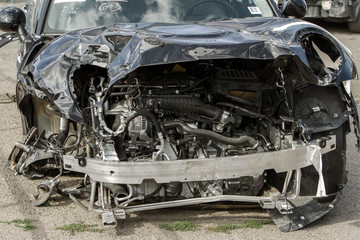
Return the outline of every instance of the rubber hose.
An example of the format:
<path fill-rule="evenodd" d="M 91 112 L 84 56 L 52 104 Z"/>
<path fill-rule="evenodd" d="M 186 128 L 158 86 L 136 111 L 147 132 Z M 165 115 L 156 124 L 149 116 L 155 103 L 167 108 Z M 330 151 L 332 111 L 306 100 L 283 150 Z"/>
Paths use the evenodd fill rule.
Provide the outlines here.
<path fill-rule="evenodd" d="M 248 136 L 244 136 L 239 138 L 232 138 L 226 137 L 208 130 L 191 128 L 187 124 L 182 121 L 177 120 L 179 121 L 173 121 L 164 123 L 164 125 L 165 129 L 176 128 L 180 128 L 184 131 L 190 134 L 192 134 L 196 136 L 203 137 L 213 140 L 214 140 L 220 143 L 238 146 L 241 145 L 247 144 L 252 147 L 254 147 L 257 143 L 257 141 L 253 138 Z"/>

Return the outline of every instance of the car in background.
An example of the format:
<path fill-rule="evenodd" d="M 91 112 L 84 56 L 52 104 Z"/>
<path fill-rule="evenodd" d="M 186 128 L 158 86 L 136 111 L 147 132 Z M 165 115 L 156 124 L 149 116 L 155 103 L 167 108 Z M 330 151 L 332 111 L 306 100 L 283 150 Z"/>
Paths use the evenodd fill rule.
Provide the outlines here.
<path fill-rule="evenodd" d="M 360 8 L 360 0 L 306 0 L 307 5 L 308 7 L 307 12 L 305 18 L 308 19 L 323 19 L 327 21 L 336 22 L 344 22 L 348 24 L 348 27 L 351 32 L 360 33 L 360 20 L 359 16 Z M 281 9 L 284 0 L 279 0 L 278 3 Z"/>
<path fill-rule="evenodd" d="M 42 205 L 55 193 L 67 196 L 84 209 L 101 214 L 104 225 L 113 225 L 133 212 L 205 203 L 256 204 L 267 210 L 274 221 L 283 232 L 297 230 L 318 219 L 332 209 L 346 183 L 346 135 L 352 130 L 359 136 L 358 112 L 350 88 L 350 81 L 358 78 L 357 70 L 349 50 L 327 31 L 313 24 L 297 19 L 305 16 L 307 7 L 305 1 L 287 1 L 280 11 L 273 0 L 29 0 L 24 10 L 9 6 L 0 11 L 0 30 L 5 31 L 0 40 L 2 46 L 14 39 L 19 39 L 19 48 L 16 99 L 22 120 L 24 139 L 17 142 L 9 158 L 9 164 L 15 173 L 31 179 L 43 179 L 32 199 L 36 205 Z M 63 174 L 69 172 L 79 173 L 84 177 L 79 185 L 64 189 L 60 184 Z"/>

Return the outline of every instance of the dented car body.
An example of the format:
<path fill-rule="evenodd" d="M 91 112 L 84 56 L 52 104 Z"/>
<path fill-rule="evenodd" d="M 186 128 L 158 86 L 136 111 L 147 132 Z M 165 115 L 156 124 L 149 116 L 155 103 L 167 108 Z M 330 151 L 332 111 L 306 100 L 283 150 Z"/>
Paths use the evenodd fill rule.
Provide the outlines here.
<path fill-rule="evenodd" d="M 102 214 L 104 225 L 112 225 L 132 212 L 205 203 L 224 202 L 229 204 L 254 203 L 267 210 L 281 231 L 297 230 L 325 215 L 336 203 L 340 191 L 346 183 L 346 134 L 353 130 L 358 135 L 358 118 L 356 106 L 349 87 L 349 80 L 357 79 L 357 71 L 349 50 L 328 32 L 318 26 L 296 19 L 281 17 L 292 13 L 293 9 L 306 11 L 306 4 L 291 3 L 280 12 L 273 1 L 238 1 L 214 0 L 184 1 L 179 4 L 168 4 L 168 12 L 160 12 L 161 3 L 156 1 L 103 1 L 67 0 L 41 1 L 31 0 L 27 6 L 27 20 L 22 10 L 14 8 L 3 9 L 0 13 L 0 28 L 10 33 L 15 31 L 20 40 L 20 47 L 16 98 L 22 118 L 25 139 L 16 143 L 8 162 L 17 174 L 32 178 L 46 177 L 49 169 L 58 169 L 58 175 L 41 183 L 34 197 L 34 203 L 41 206 L 55 192 L 67 195 L 85 209 Z M 82 26 L 83 22 L 70 22 L 86 2 L 100 17 L 94 27 Z M 79 186 L 63 189 L 60 184 L 61 174 L 69 171 L 84 174 L 84 181 Z M 105 14 L 121 14 L 122 22 L 109 23 Z M 50 17 L 53 7 L 59 8 L 54 12 L 69 15 Z M 85 195 L 90 199 L 88 205 L 82 200 Z M 3 39 L 11 39 L 13 35 L 4 35 Z M 142 2 L 147 10 L 140 11 Z M 183 10 L 174 11 L 169 6 Z"/>

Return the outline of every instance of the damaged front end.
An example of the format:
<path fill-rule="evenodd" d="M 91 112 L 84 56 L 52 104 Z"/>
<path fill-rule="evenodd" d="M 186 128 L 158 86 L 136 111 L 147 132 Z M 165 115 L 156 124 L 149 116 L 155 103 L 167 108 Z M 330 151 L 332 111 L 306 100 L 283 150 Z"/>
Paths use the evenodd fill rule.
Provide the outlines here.
<path fill-rule="evenodd" d="M 86 210 L 101 213 L 104 225 L 116 225 L 116 220 L 126 218 L 127 213 L 156 209 L 217 202 L 236 203 L 255 203 L 267 210 L 281 231 L 297 230 L 316 220 L 333 208 L 339 193 L 346 183 L 345 137 L 350 130 L 349 117 L 353 118 L 355 133 L 358 134 L 358 116 L 354 101 L 345 81 L 358 78 L 356 69 L 348 51 L 329 34 L 314 25 L 299 21 L 269 18 L 220 21 L 207 23 L 187 25 L 142 24 L 98 28 L 71 32 L 39 47 L 43 50 L 20 69 L 17 91 L 17 100 L 27 135 L 24 141 L 17 143 L 9 159 L 14 172 L 31 178 L 45 177 L 50 169 L 58 169 L 57 176 L 40 184 L 34 198 L 35 205 L 41 205 L 53 194 L 58 193 L 67 195 Z M 60 176 L 67 171 L 82 173 L 85 177 L 80 185 L 64 189 L 60 187 Z M 83 196 L 89 197 L 89 203 L 84 203 Z M 328 65 L 326 60 L 331 60 L 335 67 Z"/>

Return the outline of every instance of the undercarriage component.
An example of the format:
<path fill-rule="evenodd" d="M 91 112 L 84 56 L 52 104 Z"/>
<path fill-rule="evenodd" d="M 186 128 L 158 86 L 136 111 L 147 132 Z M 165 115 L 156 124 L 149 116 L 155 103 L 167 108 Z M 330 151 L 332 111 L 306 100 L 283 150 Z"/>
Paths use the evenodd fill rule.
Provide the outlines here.
<path fill-rule="evenodd" d="M 37 188 L 38 192 L 36 195 L 32 195 L 34 205 L 39 206 L 43 205 L 51 196 L 57 192 L 57 190 L 58 186 L 60 182 L 57 178 L 57 180 L 44 180 Z"/>
<path fill-rule="evenodd" d="M 102 218 L 103 226 L 106 227 L 116 227 L 117 225 L 117 220 L 116 220 L 113 212 L 111 211 L 106 211 L 108 212 L 103 212 L 102 214 Z"/>
<path fill-rule="evenodd" d="M 326 198 L 322 199 L 315 199 L 311 197 L 302 196 L 292 200 L 288 200 L 289 204 L 293 206 L 292 210 L 292 214 L 285 215 L 276 210 L 272 209 L 267 210 L 275 224 L 279 227 L 281 231 L 286 232 L 294 231 L 300 229 L 323 216 L 331 210 L 334 206 L 338 200 L 338 193 L 334 196 L 330 196 Z"/>
<path fill-rule="evenodd" d="M 275 204 L 274 200 L 270 197 L 254 197 L 248 196 L 226 195 L 222 195 L 218 196 L 212 196 L 208 197 L 194 198 L 182 200 L 176 200 L 172 201 L 155 203 L 145 204 L 141 204 L 133 206 L 123 206 L 123 212 L 128 213 L 141 211 L 154 210 L 164 208 L 168 208 L 185 206 L 199 204 L 217 202 L 223 202 L 227 201 L 232 202 L 244 202 L 257 203 L 261 205 L 265 209 L 275 209 Z M 84 205 L 73 196 L 71 194 L 71 199 L 81 206 L 85 209 L 90 211 L 94 211 L 94 204 L 87 207 Z M 114 209 L 114 213 L 119 212 L 121 217 L 115 217 L 118 219 L 123 219 L 123 215 L 121 209 Z M 96 212 L 104 212 L 97 208 Z M 140 196 L 137 200 L 143 200 Z M 261 204 L 266 201 L 269 204 Z"/>

